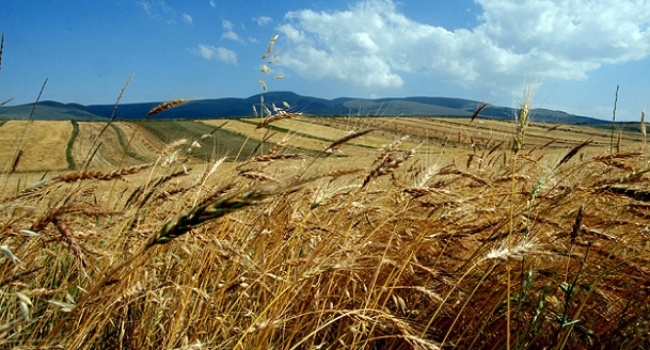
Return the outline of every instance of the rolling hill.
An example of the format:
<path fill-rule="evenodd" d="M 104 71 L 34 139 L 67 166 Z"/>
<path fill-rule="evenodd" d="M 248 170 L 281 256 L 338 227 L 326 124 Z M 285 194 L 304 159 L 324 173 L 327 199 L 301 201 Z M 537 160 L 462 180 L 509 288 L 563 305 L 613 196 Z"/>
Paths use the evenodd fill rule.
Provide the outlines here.
<path fill-rule="evenodd" d="M 291 110 L 314 116 L 382 116 L 469 117 L 482 102 L 464 99 L 443 97 L 414 97 L 369 99 L 342 97 L 331 100 L 301 95 L 291 92 L 267 92 L 263 96 L 258 94 L 247 98 L 228 98 L 193 100 L 182 105 L 159 114 L 154 118 L 161 119 L 210 119 L 232 117 L 252 117 L 254 105 L 259 112 L 262 96 L 266 106 L 270 109 L 272 105 L 281 106 L 285 102 L 292 106 Z M 105 120 L 111 117 L 114 111 L 114 105 L 84 105 L 71 103 L 65 104 L 54 101 L 44 101 L 38 103 L 32 118 L 36 120 Z M 574 115 L 565 112 L 542 109 L 532 109 L 532 116 L 534 121 L 567 124 L 604 124 L 609 122 L 589 117 Z M 141 120 L 148 111 L 161 102 L 120 104 L 115 112 L 118 120 Z M 0 108 L 0 119 L 29 119 L 33 104 L 27 104 Z M 494 119 L 512 119 L 517 111 L 513 108 L 497 106 L 489 106 L 481 112 L 480 117 Z"/>

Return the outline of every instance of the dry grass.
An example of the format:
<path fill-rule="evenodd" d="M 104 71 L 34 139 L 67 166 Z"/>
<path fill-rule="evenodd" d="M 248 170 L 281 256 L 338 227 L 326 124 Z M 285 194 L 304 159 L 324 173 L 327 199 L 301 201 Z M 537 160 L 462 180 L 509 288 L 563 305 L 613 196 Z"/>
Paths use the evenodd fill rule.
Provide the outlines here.
<path fill-rule="evenodd" d="M 622 143 L 623 151 L 613 154 L 593 136 L 553 149 L 535 143 L 535 132 L 548 126 L 528 125 L 522 147 L 515 155 L 507 143 L 517 134 L 513 123 L 502 141 L 486 132 L 487 124 L 457 120 L 463 138 L 452 156 L 412 151 L 427 136 L 405 128 L 408 140 L 394 130 L 380 141 L 387 146 L 365 150 L 371 156 L 329 157 L 325 152 L 313 157 L 280 151 L 287 145 L 279 141 L 271 149 L 240 163 L 181 164 L 177 158 L 140 167 L 65 173 L 17 194 L 8 184 L 27 180 L 20 174 L 5 175 L 0 215 L 2 255 L 0 259 L 0 346 L 7 348 L 231 349 L 435 349 L 455 347 L 461 349 L 613 348 L 650 348 L 650 257 L 647 243 L 650 225 L 647 157 L 639 143 Z M 353 121 L 300 118 L 273 123 L 327 123 L 341 132 L 319 146 L 321 151 L 335 142 L 365 142 L 392 123 L 406 125 L 414 119 Z M 433 124 L 453 121 L 426 119 L 419 126 L 434 133 Z M 371 128 L 376 130 L 348 141 L 346 135 Z M 255 124 L 243 124 L 254 133 Z"/>

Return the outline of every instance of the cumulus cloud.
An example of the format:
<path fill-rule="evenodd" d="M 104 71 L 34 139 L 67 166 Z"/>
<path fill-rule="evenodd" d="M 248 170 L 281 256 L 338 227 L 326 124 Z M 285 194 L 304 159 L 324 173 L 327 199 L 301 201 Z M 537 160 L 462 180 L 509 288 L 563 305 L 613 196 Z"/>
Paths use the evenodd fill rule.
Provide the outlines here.
<path fill-rule="evenodd" d="M 237 54 L 233 51 L 223 47 L 217 47 L 209 45 L 203 44 L 199 44 L 197 48 L 192 50 L 193 53 L 207 60 L 214 60 L 223 62 L 231 64 L 237 64 Z"/>
<path fill-rule="evenodd" d="M 398 88 L 407 83 L 408 73 L 429 74 L 441 80 L 468 86 L 486 85 L 496 88 L 516 89 L 520 94 L 522 79 L 532 73 L 543 78 L 562 80 L 586 79 L 589 73 L 603 65 L 620 63 L 645 58 L 650 54 L 650 1 L 620 0 L 615 5 L 607 1 L 579 0 L 554 1 L 532 0 L 475 0 L 482 10 L 478 23 L 475 27 L 450 30 L 432 23 L 421 23 L 407 17 L 392 0 L 366 0 L 355 4 L 343 11 L 316 12 L 311 10 L 289 12 L 285 16 L 286 23 L 277 28 L 286 40 L 282 63 L 307 78 L 337 80 L 365 87 Z"/>
<path fill-rule="evenodd" d="M 261 16 L 257 17 L 254 17 L 253 20 L 254 21 L 260 26 L 263 26 L 267 25 L 272 22 L 272 18 L 267 16 Z"/>

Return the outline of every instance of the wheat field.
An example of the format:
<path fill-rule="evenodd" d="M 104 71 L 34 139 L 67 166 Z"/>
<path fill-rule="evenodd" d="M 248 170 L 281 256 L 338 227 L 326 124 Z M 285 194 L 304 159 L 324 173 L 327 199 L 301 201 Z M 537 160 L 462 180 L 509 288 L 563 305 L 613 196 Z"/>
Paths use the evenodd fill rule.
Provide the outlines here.
<path fill-rule="evenodd" d="M 520 135 L 514 122 L 460 119 L 384 118 L 313 118 L 302 116 L 255 128 L 258 121 L 229 121 L 225 130 L 246 138 L 239 144 L 212 149 L 210 159 L 196 158 L 195 151 L 214 140 L 194 134 L 174 134 L 166 142 L 139 125 L 119 124 L 125 139 L 119 142 L 115 128 L 98 135 L 102 126 L 82 122 L 70 148 L 71 123 L 63 124 L 55 163 L 32 157 L 31 140 L 19 144 L 24 151 L 13 172 L 8 165 L 1 177 L 0 347 L 22 349 L 536 349 L 641 349 L 650 347 L 649 252 L 650 199 L 647 150 L 640 133 L 624 132 L 611 144 L 609 131 L 584 127 L 532 124 Z M 3 144 L 16 146 L 19 140 L 5 132 L 12 122 L 0 126 Z M 71 148 L 75 167 L 66 172 L 65 153 Z M 25 141 L 37 136 L 38 122 L 26 131 Z M 205 121 L 206 131 L 224 122 Z M 9 154 L 2 164 L 13 163 Z"/>

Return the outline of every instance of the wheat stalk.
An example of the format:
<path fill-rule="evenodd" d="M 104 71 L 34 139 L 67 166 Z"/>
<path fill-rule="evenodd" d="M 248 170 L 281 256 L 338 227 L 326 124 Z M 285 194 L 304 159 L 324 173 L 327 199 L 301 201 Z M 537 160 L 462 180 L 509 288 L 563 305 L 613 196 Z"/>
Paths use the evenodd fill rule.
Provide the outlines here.
<path fill-rule="evenodd" d="M 641 113 L 640 124 L 641 134 L 642 132 L 643 138 L 643 143 L 644 149 L 647 142 L 647 136 L 645 118 L 646 114 L 644 109 Z"/>
<path fill-rule="evenodd" d="M 4 45 L 5 39 L 5 35 L 3 31 L 2 33 L 0 43 L 0 71 L 2 67 L 2 56 Z"/>

